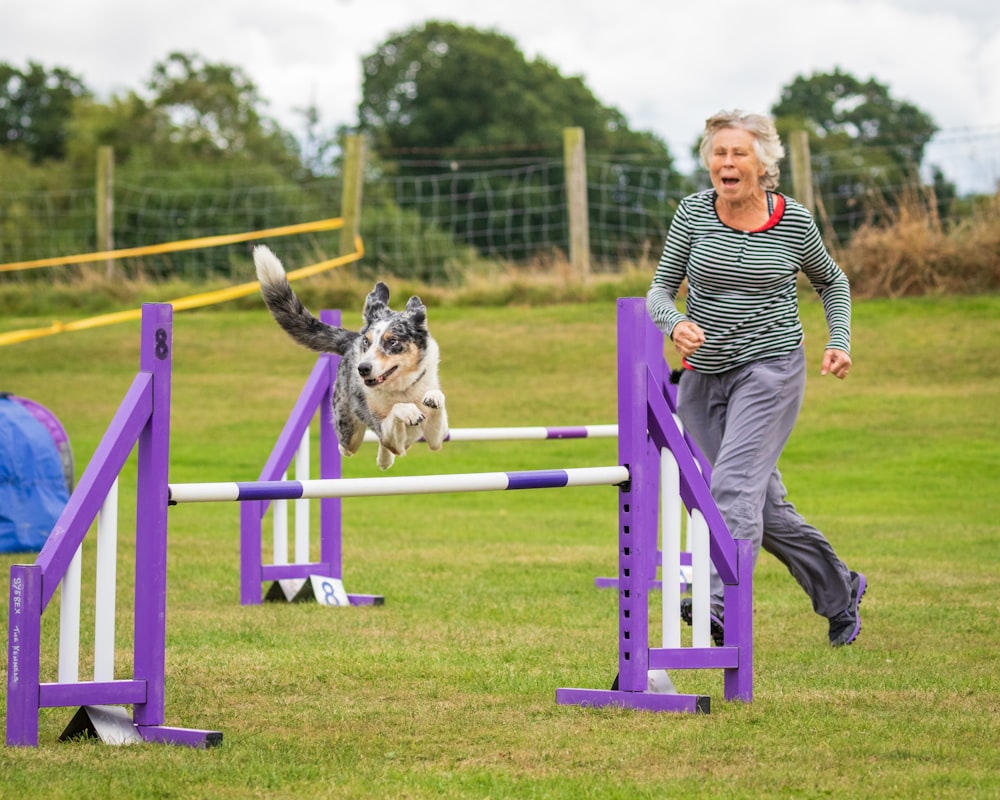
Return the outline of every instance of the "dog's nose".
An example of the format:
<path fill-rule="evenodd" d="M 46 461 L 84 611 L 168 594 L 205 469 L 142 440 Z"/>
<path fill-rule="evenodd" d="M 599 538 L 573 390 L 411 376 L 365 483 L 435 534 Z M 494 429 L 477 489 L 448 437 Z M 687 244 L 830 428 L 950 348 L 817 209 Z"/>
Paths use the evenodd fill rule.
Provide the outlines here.
<path fill-rule="evenodd" d="M 371 374 L 372 370 L 372 366 L 370 362 L 361 362 L 357 368 L 358 372 L 361 377 L 367 377 Z"/>

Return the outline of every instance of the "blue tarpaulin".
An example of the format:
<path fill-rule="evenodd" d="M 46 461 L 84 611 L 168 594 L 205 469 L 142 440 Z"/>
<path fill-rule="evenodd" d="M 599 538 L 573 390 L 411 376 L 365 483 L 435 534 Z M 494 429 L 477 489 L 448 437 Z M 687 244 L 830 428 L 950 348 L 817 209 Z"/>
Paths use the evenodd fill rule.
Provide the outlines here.
<path fill-rule="evenodd" d="M 69 498 L 64 460 L 50 430 L 24 404 L 11 397 L 0 395 L 0 552 L 36 552 L 41 549 Z"/>

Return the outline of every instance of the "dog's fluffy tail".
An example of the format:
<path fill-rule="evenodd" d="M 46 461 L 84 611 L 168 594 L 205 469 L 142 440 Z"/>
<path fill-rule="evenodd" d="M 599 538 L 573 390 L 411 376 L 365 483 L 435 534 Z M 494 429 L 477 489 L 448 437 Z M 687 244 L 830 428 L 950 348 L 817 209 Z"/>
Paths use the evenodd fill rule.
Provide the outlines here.
<path fill-rule="evenodd" d="M 280 327 L 295 341 L 308 349 L 319 352 L 331 352 L 342 356 L 357 337 L 358 333 L 324 323 L 310 313 L 295 294 L 288 281 L 282 263 L 268 247 L 260 245 L 254 248 L 253 254 L 256 271 L 265 303 Z"/>

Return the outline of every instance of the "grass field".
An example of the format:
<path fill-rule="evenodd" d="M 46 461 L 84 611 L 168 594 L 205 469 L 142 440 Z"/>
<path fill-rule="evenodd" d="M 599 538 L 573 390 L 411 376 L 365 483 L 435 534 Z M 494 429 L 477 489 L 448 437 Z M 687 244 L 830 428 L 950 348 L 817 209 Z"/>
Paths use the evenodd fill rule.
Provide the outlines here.
<path fill-rule="evenodd" d="M 557 706 L 556 687 L 607 687 L 617 671 L 616 593 L 594 588 L 593 578 L 616 573 L 616 496 L 613 488 L 346 500 L 344 580 L 349 591 L 384 594 L 384 607 L 330 609 L 311 604 L 239 606 L 238 509 L 234 503 L 182 506 L 171 510 L 167 636 L 167 724 L 223 731 L 223 745 L 207 751 L 152 745 L 116 748 L 89 741 L 57 742 L 75 709 L 43 709 L 39 748 L 0 748 L 0 797 L 259 798 L 588 798 L 733 797 L 987 798 L 1000 796 L 999 588 L 1000 584 L 1000 297 L 863 302 L 855 307 L 854 367 L 845 383 L 817 375 L 824 328 L 818 303 L 803 303 L 811 373 L 805 408 L 781 463 L 792 501 L 831 539 L 842 558 L 869 577 L 860 639 L 850 648 L 828 648 L 825 627 L 791 577 L 766 554 L 755 571 L 755 692 L 752 704 L 725 703 L 720 671 L 673 672 L 679 690 L 712 695 L 712 714 L 694 716 Z M 442 376 L 453 427 L 615 422 L 614 302 L 528 308 L 430 308 L 431 323 L 444 353 Z M 282 335 L 261 309 L 179 314 L 175 319 L 171 481 L 255 480 L 314 360 Z M 128 324 L 0 348 L 0 389 L 28 396 L 54 409 L 70 432 L 80 473 L 138 368 L 138 325 Z M 418 447 L 393 467 L 394 475 L 616 464 L 613 440 L 540 443 L 451 443 L 436 455 Z M 117 676 L 131 675 L 130 546 L 125 529 L 135 503 L 123 476 Z M 0 618 L 7 619 L 9 565 L 32 557 L 0 556 Z M 344 463 L 347 476 L 375 475 L 374 448 Z M 43 325 L 48 319 L 7 317 L 4 330 Z M 43 680 L 54 679 L 55 644 L 43 651 Z M 53 636 L 59 613 L 55 602 L 44 617 L 44 633 Z M 90 607 L 94 581 L 84 570 L 84 604 Z M 660 627 L 653 608 L 651 642 Z"/>

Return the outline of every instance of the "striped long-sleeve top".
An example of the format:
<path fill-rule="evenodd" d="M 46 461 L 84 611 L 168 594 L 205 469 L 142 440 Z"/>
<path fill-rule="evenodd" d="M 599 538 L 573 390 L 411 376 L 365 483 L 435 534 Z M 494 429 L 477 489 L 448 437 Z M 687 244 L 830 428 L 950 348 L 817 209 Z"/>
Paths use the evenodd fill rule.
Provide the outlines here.
<path fill-rule="evenodd" d="M 851 302 L 848 279 L 825 248 L 815 223 L 805 207 L 783 195 L 784 207 L 760 231 L 746 232 L 727 227 L 717 216 L 714 189 L 684 197 L 674 218 L 647 297 L 647 310 L 658 328 L 670 336 L 677 323 L 688 318 L 705 330 L 705 343 L 684 362 L 688 368 L 707 373 L 721 373 L 746 363 L 787 353 L 802 345 L 803 335 L 797 300 L 797 272 L 804 272 L 822 300 L 829 331 L 827 347 L 850 351 Z M 685 314 L 679 311 L 674 300 L 685 277 L 689 281 Z"/>

